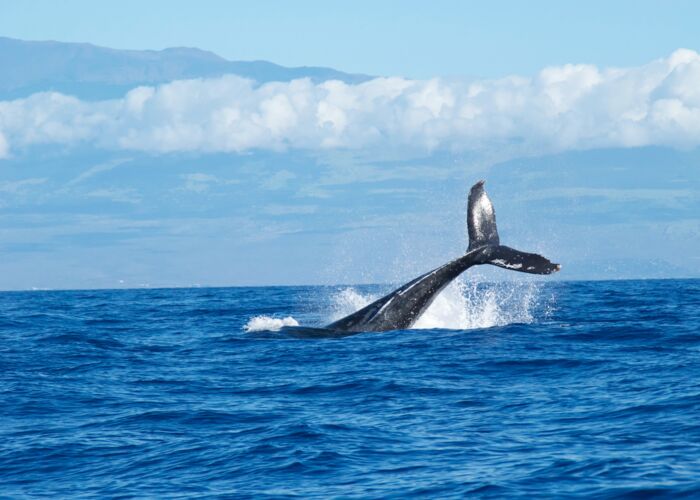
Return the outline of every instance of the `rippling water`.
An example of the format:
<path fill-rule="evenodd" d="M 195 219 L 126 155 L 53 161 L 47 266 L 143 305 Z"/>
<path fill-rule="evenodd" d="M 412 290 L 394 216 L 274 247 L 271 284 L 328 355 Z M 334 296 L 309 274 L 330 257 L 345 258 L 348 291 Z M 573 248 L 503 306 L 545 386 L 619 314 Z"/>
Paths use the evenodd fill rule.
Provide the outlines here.
<path fill-rule="evenodd" d="M 261 331 L 287 324 L 318 325 L 373 298 L 380 288 L 289 287 L 0 293 L 0 493 L 9 496 L 180 496 L 229 495 L 235 497 L 458 497 L 472 492 L 482 497 L 539 496 L 700 495 L 700 280 L 660 281 L 576 282 L 514 285 L 468 284 L 450 290 L 415 330 L 361 334 L 340 339 L 299 339 L 292 329 Z"/>

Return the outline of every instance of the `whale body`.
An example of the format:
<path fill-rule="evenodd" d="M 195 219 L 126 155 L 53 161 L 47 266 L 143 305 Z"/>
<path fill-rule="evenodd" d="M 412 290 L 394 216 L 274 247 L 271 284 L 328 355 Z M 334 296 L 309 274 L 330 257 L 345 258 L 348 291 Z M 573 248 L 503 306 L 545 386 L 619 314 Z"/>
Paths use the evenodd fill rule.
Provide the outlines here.
<path fill-rule="evenodd" d="M 412 280 L 378 300 L 351 314 L 326 326 L 326 329 L 341 332 L 361 332 L 409 329 L 426 310 L 437 296 L 445 287 L 466 270 L 475 265 L 488 264 L 511 270 L 533 274 L 547 275 L 559 271 L 562 266 L 551 262 L 541 255 L 523 252 L 500 244 L 493 205 L 484 189 L 484 181 L 479 181 L 470 190 L 468 198 L 467 220 L 469 239 L 469 244 L 466 254 L 420 276 Z"/>

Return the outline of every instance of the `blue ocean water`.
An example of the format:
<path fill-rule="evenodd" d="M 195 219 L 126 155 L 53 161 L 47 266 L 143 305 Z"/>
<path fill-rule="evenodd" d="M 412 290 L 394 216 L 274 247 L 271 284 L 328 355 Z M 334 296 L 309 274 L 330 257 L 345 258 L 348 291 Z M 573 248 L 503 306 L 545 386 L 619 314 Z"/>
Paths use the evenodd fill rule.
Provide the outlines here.
<path fill-rule="evenodd" d="M 462 286 L 459 297 L 442 302 L 420 329 L 358 335 L 344 338 L 299 338 L 294 329 L 263 331 L 284 324 L 318 325 L 380 292 L 380 288 L 283 287 L 31 292 L 0 293 L 0 493 L 8 497 L 143 497 L 328 498 L 398 497 L 455 498 L 471 493 L 479 497 L 700 496 L 700 280 L 660 280 L 656 281 L 554 282 L 521 285 L 484 283 Z M 457 320 L 457 329 L 430 327 L 441 326 Z"/>

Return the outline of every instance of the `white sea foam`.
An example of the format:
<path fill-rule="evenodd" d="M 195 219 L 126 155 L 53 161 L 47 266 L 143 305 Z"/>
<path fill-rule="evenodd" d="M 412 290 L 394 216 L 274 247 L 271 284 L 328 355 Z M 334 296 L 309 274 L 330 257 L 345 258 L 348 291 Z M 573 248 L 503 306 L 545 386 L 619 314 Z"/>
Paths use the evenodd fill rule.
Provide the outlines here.
<path fill-rule="evenodd" d="M 279 331 L 282 327 L 291 326 L 299 326 L 299 323 L 293 317 L 289 316 L 282 318 L 276 318 L 260 315 L 262 316 L 256 316 L 250 319 L 244 327 L 245 332 L 268 331 Z"/>

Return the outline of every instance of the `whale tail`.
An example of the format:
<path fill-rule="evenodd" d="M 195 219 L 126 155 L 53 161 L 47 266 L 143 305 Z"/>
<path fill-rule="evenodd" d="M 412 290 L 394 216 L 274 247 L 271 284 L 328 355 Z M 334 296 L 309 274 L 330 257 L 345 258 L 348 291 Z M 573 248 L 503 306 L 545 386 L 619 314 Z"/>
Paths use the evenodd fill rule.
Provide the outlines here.
<path fill-rule="evenodd" d="M 469 240 L 468 252 L 482 248 L 482 255 L 483 263 L 521 272 L 536 274 L 551 274 L 560 270 L 561 266 L 553 263 L 541 255 L 523 252 L 500 244 L 496 223 L 495 211 L 492 203 L 484 189 L 484 180 L 476 183 L 471 189 L 469 194 L 467 219 Z"/>

